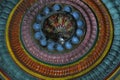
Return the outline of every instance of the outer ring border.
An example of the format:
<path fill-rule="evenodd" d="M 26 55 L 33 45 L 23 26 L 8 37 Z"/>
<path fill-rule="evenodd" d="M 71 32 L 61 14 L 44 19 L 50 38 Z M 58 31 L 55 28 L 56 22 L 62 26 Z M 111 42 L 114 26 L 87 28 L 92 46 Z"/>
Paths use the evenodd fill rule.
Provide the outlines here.
<path fill-rule="evenodd" d="M 5 75 L 3 75 L 5 74 L 0 71 L 0 75 L 6 80 L 11 80 Z"/>
<path fill-rule="evenodd" d="M 14 13 L 14 12 L 17 8 L 24 0 L 21 1 L 20 2 L 18 2 L 18 4 L 13 8 L 13 14 L 12 11 L 11 12 L 10 16 L 9 16 L 10 18 L 8 19 L 9 22 L 7 22 L 9 24 L 6 26 L 7 29 L 6 29 L 6 40 L 8 42 L 7 46 L 8 46 L 8 44 L 9 44 L 8 50 L 10 51 L 10 54 L 11 52 L 13 53 L 13 55 L 15 54 L 12 51 L 11 47 L 10 47 L 10 44 L 9 44 L 9 38 L 7 37 L 8 35 L 7 31 L 9 31 L 9 28 L 8 29 L 10 22 L 9 19 L 11 20 Z M 28 52 L 25 50 L 23 45 L 20 46 L 24 49 L 24 52 L 26 53 L 26 55 L 28 55 L 31 59 L 40 64 L 45 65 L 49 67 L 53 67 L 53 68 L 60 68 L 61 66 L 53 66 L 48 64 L 44 64 L 43 62 L 40 62 L 35 59 L 32 56 L 30 56 L 30 54 L 28 54 Z M 79 63 L 79 61 L 75 62 L 74 64 L 71 64 L 69 66 L 72 66 L 75 65 Z M 82 61 L 87 58 L 88 56 L 84 56 L 83 59 L 80 59 Z M 67 65 L 62 66 L 62 68 L 66 68 L 66 67 L 69 67 Z M 94 47 L 92 47 L 92 49 L 89 52 L 94 50 Z M 104 56 L 107 54 L 107 52 L 109 51 L 109 47 L 108 50 Z M 96 46 L 94 42 L 94 46 Z M 34 3 L 36 0 L 34 0 Z M 112 32 L 112 29 L 111 29 L 111 32 Z M 21 40 L 20 42 L 22 44 Z M 105 53 L 105 50 L 103 54 Z M 93 10 L 91 7 L 90 8 Z M 112 28 L 112 26 L 110 26 Z M 10 48 L 11 50 L 9 50 Z M 17 60 L 18 62 L 20 62 Z M 110 33 L 113 34 L 113 33 Z M 8 38 L 8 41 L 7 38 Z M 99 25 L 98 26 L 99 27 Z M 107 50 L 107 48 L 106 49 Z M 99 58 L 101 58 L 99 57 Z M 103 58 L 101 60 L 103 59 Z M 87 1 L 87 0 L 86 0 Z M 85 2 L 86 3 L 86 2 Z M 108 14 L 109 15 L 109 14 Z M 111 20 L 110 20 L 111 21 Z M 98 35 L 99 35 L 99 34 Z M 112 38 L 111 39 L 112 39 Z M 112 42 L 112 41 L 111 41 Z M 109 46 L 110 47 L 110 46 Z M 15 56 L 14 56 L 15 57 Z"/>

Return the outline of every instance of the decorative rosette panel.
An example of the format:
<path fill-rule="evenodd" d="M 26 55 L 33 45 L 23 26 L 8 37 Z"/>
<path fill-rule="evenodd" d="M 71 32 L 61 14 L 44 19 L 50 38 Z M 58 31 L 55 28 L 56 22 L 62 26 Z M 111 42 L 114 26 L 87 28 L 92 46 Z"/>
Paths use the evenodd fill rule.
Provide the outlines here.
<path fill-rule="evenodd" d="M 1 74 L 0 78 L 4 80 L 37 80 L 41 79 L 46 80 L 108 80 L 112 80 L 119 79 L 120 67 L 120 19 L 120 7 L 119 5 L 120 1 L 118 0 L 110 1 L 112 0 L 0 0 L 0 74 Z"/>

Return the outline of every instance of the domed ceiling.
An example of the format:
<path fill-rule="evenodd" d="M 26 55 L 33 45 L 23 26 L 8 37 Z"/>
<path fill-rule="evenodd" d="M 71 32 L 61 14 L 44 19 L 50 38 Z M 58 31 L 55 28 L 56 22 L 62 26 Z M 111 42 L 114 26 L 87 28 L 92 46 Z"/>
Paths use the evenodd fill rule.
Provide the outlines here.
<path fill-rule="evenodd" d="M 120 80 L 120 4 L 120 0 L 0 0 L 0 79 L 3 80 Z"/>

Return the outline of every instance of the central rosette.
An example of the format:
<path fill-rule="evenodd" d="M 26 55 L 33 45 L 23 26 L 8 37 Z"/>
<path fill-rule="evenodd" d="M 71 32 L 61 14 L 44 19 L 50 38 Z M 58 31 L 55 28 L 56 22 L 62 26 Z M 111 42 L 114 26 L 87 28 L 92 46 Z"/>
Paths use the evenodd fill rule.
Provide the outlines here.
<path fill-rule="evenodd" d="M 64 44 L 65 42 L 65 41 L 69 40 L 72 35 L 73 35 L 75 31 L 75 26 L 76 28 L 75 23 L 75 21 L 71 15 L 64 13 L 57 13 L 53 15 L 52 15 L 45 20 L 43 31 L 49 39 L 53 39 L 52 40 L 61 44 Z"/>

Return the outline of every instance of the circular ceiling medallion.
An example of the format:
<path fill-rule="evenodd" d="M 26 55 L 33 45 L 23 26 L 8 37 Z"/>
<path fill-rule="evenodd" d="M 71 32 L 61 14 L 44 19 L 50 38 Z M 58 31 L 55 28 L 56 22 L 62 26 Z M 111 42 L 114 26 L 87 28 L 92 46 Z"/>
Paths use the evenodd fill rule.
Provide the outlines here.
<path fill-rule="evenodd" d="M 109 19 L 109 16 L 106 16 L 108 14 L 106 11 L 104 12 L 106 15 L 104 15 L 97 13 L 93 12 L 92 9 L 93 7 L 96 11 L 101 12 L 105 10 L 106 9 L 102 6 L 98 6 L 88 5 L 92 7 L 91 8 L 89 8 L 87 4 L 81 1 L 64 1 L 64 0 L 60 3 L 65 4 L 72 6 L 72 7 L 69 7 L 71 12 L 65 11 L 66 6 L 64 6 L 56 4 L 53 5 L 53 9 L 52 11 L 51 7 L 46 7 L 46 5 L 42 6 L 40 2 L 38 0 L 38 3 L 34 3 L 30 8 L 21 19 L 19 16 L 21 16 L 25 13 L 17 14 L 13 14 L 12 20 L 10 21 L 10 25 L 8 28 L 7 38 L 8 40 L 8 44 L 13 53 L 15 57 L 19 62 L 21 64 L 31 70 L 37 74 L 42 76 L 47 75 L 44 77 L 53 77 L 58 78 L 63 76 L 65 78 L 70 78 L 67 76 L 72 75 L 79 75 L 84 74 L 79 72 L 89 69 L 89 67 L 94 66 L 96 66 L 93 64 L 97 64 L 96 61 L 102 60 L 101 55 L 106 55 L 107 49 L 104 49 L 110 47 L 112 35 L 113 35 L 112 31 L 111 22 Z M 72 45 L 77 44 L 73 50 L 69 52 L 65 49 L 66 47 L 65 43 L 68 43 L 67 48 L 71 47 L 69 45 L 74 46 Z M 81 31 L 86 31 L 85 37 L 81 43 L 79 43 L 81 35 Z M 65 37 L 68 34 L 63 32 L 65 32 L 66 29 L 66 32 L 72 31 L 74 32 L 70 32 L 66 40 Z M 22 0 L 20 4 L 17 8 L 19 10 L 21 4 L 26 4 Z M 49 50 L 56 50 L 56 54 L 52 54 Z M 68 25 L 65 25 L 67 21 L 63 22 L 66 18 L 68 21 Z M 15 22 L 20 23 L 21 23 L 21 25 L 17 24 L 15 25 L 11 25 L 15 23 Z M 76 11 L 72 10 L 73 6 L 74 7 L 78 10 Z M 49 2 L 50 3 L 45 3 L 48 5 L 52 5 L 53 3 Z M 56 0 L 54 3 L 57 3 L 60 1 Z M 62 51 L 64 50 L 66 51 L 63 55 Z M 101 22 L 101 18 L 103 20 L 105 17 L 105 20 Z M 80 18 L 81 14 L 83 17 L 83 19 Z M 22 10 L 26 10 L 26 7 L 22 9 Z M 38 43 L 35 42 L 36 38 L 38 42 Z M 48 49 L 48 51 L 43 49 L 46 48 Z M 35 67 L 34 67 L 30 64 L 34 64 Z M 18 12 L 17 11 L 16 9 L 14 13 Z M 97 4 L 94 1 L 93 4 Z M 98 20 L 99 24 L 96 24 Z M 28 61 L 32 62 L 30 63 L 26 62 Z M 86 28 L 87 29 L 83 29 L 82 27 Z M 84 27 L 82 25 L 85 23 Z M 65 41 L 66 42 L 61 42 L 61 41 Z M 36 21 L 36 17 L 37 15 L 37 19 Z M 72 28 L 72 30 L 69 29 Z M 100 4 L 102 3 L 97 3 Z M 82 22 L 85 21 L 84 23 Z M 53 29 L 51 28 L 54 27 Z"/>
<path fill-rule="evenodd" d="M 112 54 L 113 48 L 117 49 L 114 45 L 114 41 L 116 41 L 118 32 L 119 31 L 113 31 L 117 29 L 114 26 L 114 22 L 112 22 L 112 11 L 108 11 L 107 7 L 110 7 L 110 5 L 105 6 L 101 0 L 47 0 L 20 0 L 15 6 L 12 10 L 7 21 L 5 31 L 5 42 L 7 50 L 8 48 L 8 53 L 10 54 L 12 58 L 20 68 L 36 78 L 48 80 L 60 80 L 77 79 L 77 78 L 81 80 L 92 80 L 94 76 L 100 74 L 100 71 L 102 71 L 106 70 L 109 65 L 114 58 L 117 53 L 113 52 L 115 54 Z M 89 77 L 85 78 L 84 76 L 85 76 L 89 74 Z M 90 74 L 90 73 L 92 73 L 96 74 L 94 75 Z M 98 80 L 100 79 L 96 78 L 94 78 Z"/>

